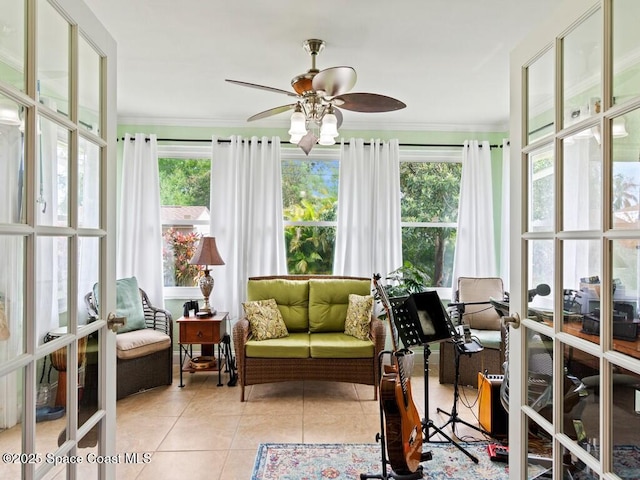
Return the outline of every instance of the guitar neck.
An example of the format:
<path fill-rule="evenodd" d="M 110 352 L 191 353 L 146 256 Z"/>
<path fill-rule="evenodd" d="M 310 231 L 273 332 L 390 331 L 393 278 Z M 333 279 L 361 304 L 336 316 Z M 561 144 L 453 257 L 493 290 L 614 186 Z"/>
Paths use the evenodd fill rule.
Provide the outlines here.
<path fill-rule="evenodd" d="M 373 278 L 373 282 L 383 307 L 385 311 L 388 322 L 390 327 L 393 351 L 396 352 L 398 351 L 398 333 L 396 329 L 393 315 L 392 310 L 389 299 L 384 286 L 379 283 L 380 278 L 381 278 L 379 274 L 375 274 Z"/>

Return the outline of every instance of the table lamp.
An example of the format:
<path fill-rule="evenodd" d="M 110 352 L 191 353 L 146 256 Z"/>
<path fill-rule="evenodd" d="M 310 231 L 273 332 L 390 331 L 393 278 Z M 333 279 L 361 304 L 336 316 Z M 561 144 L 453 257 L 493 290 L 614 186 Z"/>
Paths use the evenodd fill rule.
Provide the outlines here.
<path fill-rule="evenodd" d="M 196 315 L 199 317 L 208 317 L 212 316 L 217 312 L 210 307 L 209 298 L 214 286 L 214 280 L 209 273 L 209 265 L 224 265 L 225 263 L 222 259 L 217 249 L 215 237 L 202 237 L 199 243 L 196 251 L 189 263 L 193 265 L 204 265 L 204 274 L 199 281 L 199 286 L 204 297 L 204 306 L 200 308 Z"/>

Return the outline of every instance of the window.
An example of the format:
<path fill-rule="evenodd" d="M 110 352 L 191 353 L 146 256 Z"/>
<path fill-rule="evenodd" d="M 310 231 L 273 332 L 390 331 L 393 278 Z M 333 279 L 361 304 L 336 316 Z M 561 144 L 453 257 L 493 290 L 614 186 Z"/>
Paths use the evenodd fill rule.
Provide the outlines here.
<path fill-rule="evenodd" d="M 440 151 L 401 152 L 400 175 L 400 185 L 402 194 L 401 213 L 403 260 L 425 271 L 431 279 L 431 287 L 450 287 L 457 230 L 457 221 L 460 181 L 462 169 L 460 150 Z"/>
<path fill-rule="evenodd" d="M 288 272 L 292 274 L 331 274 L 333 269 L 334 246 L 337 223 L 337 208 L 339 165 L 337 150 L 325 150 L 319 153 L 313 152 L 310 157 L 303 157 L 299 154 L 283 150 L 282 172 L 283 214 Z"/>
<path fill-rule="evenodd" d="M 173 288 L 196 287 L 198 276 L 200 271 L 197 266 L 188 263 L 194 253 L 200 238 L 209 234 L 210 216 L 210 201 L 211 147 L 181 146 L 158 146 L 162 230 L 163 234 L 163 260 L 165 295 L 170 298 L 173 293 L 180 294 Z"/>

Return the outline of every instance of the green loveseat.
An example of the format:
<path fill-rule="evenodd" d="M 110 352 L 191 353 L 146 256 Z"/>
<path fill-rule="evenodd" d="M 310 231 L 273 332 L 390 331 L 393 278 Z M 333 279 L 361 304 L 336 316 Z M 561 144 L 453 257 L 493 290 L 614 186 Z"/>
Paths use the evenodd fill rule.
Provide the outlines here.
<path fill-rule="evenodd" d="M 384 348 L 386 331 L 383 322 L 372 316 L 369 339 L 361 340 L 344 333 L 349 294 L 371 295 L 371 280 L 367 278 L 311 275 L 253 277 L 248 280 L 247 301 L 275 299 L 288 331 L 288 336 L 259 341 L 252 338 L 248 319 L 244 316 L 233 326 L 233 338 L 241 390 L 241 401 L 245 401 L 245 387 L 249 385 L 299 380 L 313 380 L 347 382 L 373 385 L 376 400 L 379 372 L 378 355 Z"/>

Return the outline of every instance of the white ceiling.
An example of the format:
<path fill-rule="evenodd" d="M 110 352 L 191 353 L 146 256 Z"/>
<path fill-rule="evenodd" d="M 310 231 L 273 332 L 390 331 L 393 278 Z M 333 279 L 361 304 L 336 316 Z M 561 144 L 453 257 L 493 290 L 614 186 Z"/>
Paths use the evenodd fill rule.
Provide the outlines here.
<path fill-rule="evenodd" d="M 223 81 L 227 78 L 289 90 L 291 78 L 310 69 L 311 59 L 301 46 L 304 40 L 317 37 L 327 43 L 317 60 L 318 69 L 344 65 L 353 66 L 359 77 L 353 92 L 371 92 L 395 97 L 408 105 L 404 110 L 386 113 L 361 113 L 344 111 L 344 129 L 445 130 L 506 130 L 508 122 L 509 80 L 509 53 L 532 28 L 546 17 L 561 0 L 402 0 L 398 1 L 328 0 L 317 2 L 248 0 L 244 1 L 200 0 L 84 0 L 118 42 L 118 105 L 119 123 L 226 126 L 248 126 L 246 119 L 256 113 L 292 102 L 286 95 L 234 85 Z M 288 125 L 289 112 L 252 123 L 264 127 Z"/>

